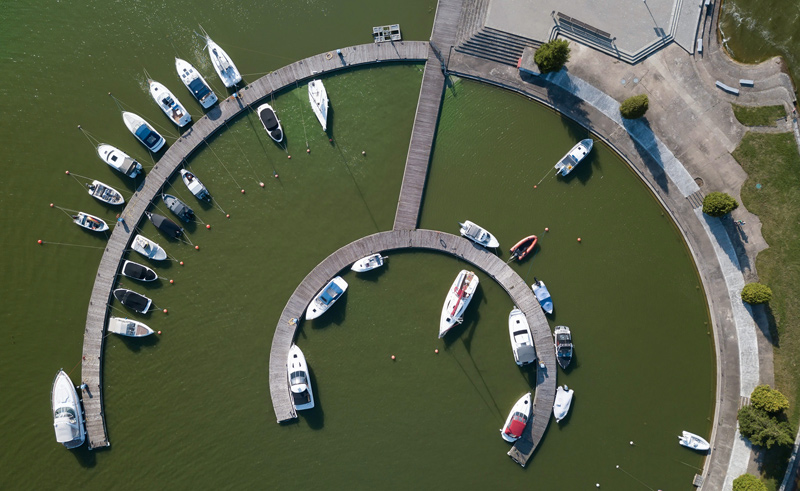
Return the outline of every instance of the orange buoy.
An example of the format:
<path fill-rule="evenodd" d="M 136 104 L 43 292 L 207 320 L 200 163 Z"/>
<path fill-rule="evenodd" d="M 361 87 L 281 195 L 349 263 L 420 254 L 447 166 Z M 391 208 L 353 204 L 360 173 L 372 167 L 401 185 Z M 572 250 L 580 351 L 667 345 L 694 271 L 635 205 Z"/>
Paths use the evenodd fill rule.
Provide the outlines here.
<path fill-rule="evenodd" d="M 174 279 L 170 279 L 169 282 L 170 284 L 174 284 Z"/>
<path fill-rule="evenodd" d="M 185 264 L 183 263 L 185 262 L 181 261 L 178 263 L 182 266 Z"/>
<path fill-rule="evenodd" d="M 332 138 L 329 138 L 329 142 L 333 142 Z"/>
<path fill-rule="evenodd" d="M 70 175 L 70 171 L 67 170 L 65 173 L 66 175 Z"/>
<path fill-rule="evenodd" d="M 537 189 L 538 187 L 538 185 L 534 185 L 534 189 Z"/>
<path fill-rule="evenodd" d="M 545 232 L 549 232 L 549 227 L 546 227 L 545 230 Z"/>
<path fill-rule="evenodd" d="M 207 229 L 210 229 L 211 227 L 210 223 L 209 225 L 208 223 L 206 226 Z"/>
<path fill-rule="evenodd" d="M 43 242 L 40 238 L 38 241 L 39 246 L 40 245 L 44 243 Z"/>
<path fill-rule="evenodd" d="M 258 183 L 261 185 L 259 186 L 263 188 L 265 187 L 265 183 L 263 182 Z"/>
<path fill-rule="evenodd" d="M 160 331 L 157 331 L 157 334 L 160 335 L 162 334 L 162 331 L 158 330 Z"/>
<path fill-rule="evenodd" d="M 52 203 L 50 203 L 50 207 L 53 208 L 54 206 L 54 204 Z"/>
<path fill-rule="evenodd" d="M 579 242 L 581 242 L 581 238 L 579 236 L 577 239 L 577 242 L 581 243 Z"/>
<path fill-rule="evenodd" d="M 280 177 L 279 176 L 278 173 L 275 173 L 273 177 L 276 178 Z"/>
<path fill-rule="evenodd" d="M 393 360 L 397 359 L 396 358 L 395 355 L 392 355 L 391 358 Z"/>
<path fill-rule="evenodd" d="M 438 354 L 439 352 L 439 350 L 437 349 L 435 349 L 435 353 Z"/>
<path fill-rule="evenodd" d="M 365 156 L 366 155 L 366 151 L 362 151 L 362 155 Z"/>
<path fill-rule="evenodd" d="M 167 309 L 163 309 L 163 313 L 166 314 L 168 313 L 168 310 Z"/>
<path fill-rule="evenodd" d="M 197 250 L 199 250 L 199 245 L 196 245 L 195 248 Z"/>
<path fill-rule="evenodd" d="M 287 155 L 287 158 L 290 159 L 291 159 L 291 155 Z"/>
<path fill-rule="evenodd" d="M 226 218 L 230 218 L 230 214 L 226 214 Z"/>
<path fill-rule="evenodd" d="M 310 148 L 307 148 L 307 153 L 310 153 L 311 152 Z"/>
<path fill-rule="evenodd" d="M 245 194 L 245 190 L 243 188 L 241 191 L 242 194 Z"/>

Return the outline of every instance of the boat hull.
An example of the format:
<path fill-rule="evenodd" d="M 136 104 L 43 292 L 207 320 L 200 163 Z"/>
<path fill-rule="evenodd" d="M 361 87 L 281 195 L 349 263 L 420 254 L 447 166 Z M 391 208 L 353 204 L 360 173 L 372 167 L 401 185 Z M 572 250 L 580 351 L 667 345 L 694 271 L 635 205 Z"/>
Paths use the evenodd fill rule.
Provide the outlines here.
<path fill-rule="evenodd" d="M 280 143 L 284 140 L 284 135 L 281 124 L 274 109 L 267 103 L 261 105 L 257 108 L 256 112 L 265 130 L 272 140 L 273 139 L 276 143 Z"/>
<path fill-rule="evenodd" d="M 553 413 L 557 423 L 561 422 L 568 415 L 571 405 L 572 399 L 574 394 L 574 390 L 570 389 L 565 385 L 557 388 L 553 409 Z"/>
<path fill-rule="evenodd" d="M 460 230 L 461 235 L 470 240 L 486 248 L 495 248 L 499 247 L 499 242 L 488 230 L 468 220 L 463 223 L 459 223 L 461 227 Z"/>
<path fill-rule="evenodd" d="M 89 194 L 96 199 L 102 202 L 112 205 L 124 205 L 125 201 L 121 193 L 113 188 L 95 179 L 91 184 L 87 184 Z"/>
<path fill-rule="evenodd" d="M 322 127 L 323 131 L 327 131 L 327 121 L 329 101 L 325 87 L 321 80 L 312 80 L 308 86 L 309 100 L 313 111 Z"/>
<path fill-rule="evenodd" d="M 562 369 L 566 369 L 569 365 L 573 356 L 574 347 L 572 343 L 571 332 L 567 326 L 556 326 L 553 336 L 557 362 Z"/>
<path fill-rule="evenodd" d="M 195 216 L 193 210 L 186 204 L 176 197 L 168 194 L 163 194 L 162 199 L 169 210 L 184 222 L 191 222 Z"/>
<path fill-rule="evenodd" d="M 213 66 L 226 88 L 232 87 L 241 82 L 242 77 L 238 69 L 224 50 L 216 43 L 208 37 L 206 39 L 207 44 L 206 46 Z"/>
<path fill-rule="evenodd" d="M 130 178 L 134 178 L 142 172 L 142 168 L 141 164 L 117 148 L 107 144 L 100 144 L 97 149 L 98 156 L 111 167 L 117 171 L 122 173 Z"/>
<path fill-rule="evenodd" d="M 177 239 L 181 237 L 183 230 L 180 226 L 168 218 L 162 215 L 148 212 L 146 212 L 147 217 L 154 225 L 158 229 L 168 237 Z"/>
<path fill-rule="evenodd" d="M 358 260 L 352 265 L 351 270 L 357 272 L 365 272 L 373 270 L 378 268 L 384 265 L 384 259 L 379 252 L 377 253 Z"/>
<path fill-rule="evenodd" d="M 148 282 L 154 281 L 158 279 L 158 276 L 155 271 L 148 267 L 132 261 L 126 260 L 121 269 L 121 274 L 127 277 L 141 281 Z"/>
<path fill-rule="evenodd" d="M 131 290 L 120 288 L 113 291 L 114 297 L 122 304 L 138 313 L 145 314 L 148 312 L 152 304 L 152 300 L 145 296 Z"/>
<path fill-rule="evenodd" d="M 313 392 L 310 380 L 310 375 L 306 360 L 300 348 L 293 344 L 289 350 L 287 361 L 287 375 L 292 402 L 296 410 L 308 410 L 314 407 L 314 401 Z"/>
<path fill-rule="evenodd" d="M 151 96 L 155 102 L 164 113 L 173 123 L 179 127 L 183 127 L 191 121 L 191 117 L 174 94 L 162 84 L 153 80 L 149 80 L 149 86 Z"/>
<path fill-rule="evenodd" d="M 180 172 L 182 180 L 189 190 L 196 198 L 207 201 L 211 201 L 211 197 L 209 191 L 196 176 L 190 172 L 184 169 L 183 168 Z"/>
<path fill-rule="evenodd" d="M 513 258 L 519 261 L 521 261 L 533 251 L 538 241 L 538 237 L 536 235 L 532 235 L 522 239 L 510 249 Z"/>
<path fill-rule="evenodd" d="M 83 410 L 76 389 L 69 377 L 63 370 L 59 370 L 54 379 L 51 391 L 51 404 L 54 421 L 54 428 L 57 442 L 69 449 L 79 447 L 85 442 L 86 434 Z"/>
<path fill-rule="evenodd" d="M 479 279 L 475 273 L 467 270 L 462 270 L 456 277 L 445 299 L 441 314 L 439 332 L 439 338 L 442 338 L 455 324 L 460 323 L 463 319 L 463 315 L 468 306 L 479 283 Z"/>
<path fill-rule="evenodd" d="M 158 152 L 165 145 L 165 139 L 152 126 L 139 116 L 130 112 L 123 112 L 122 114 L 124 123 L 131 133 L 150 151 L 154 153 Z"/>
<path fill-rule="evenodd" d="M 575 145 L 554 167 L 558 173 L 563 177 L 567 176 L 591 151 L 593 147 L 593 139 L 584 139 Z"/>
<path fill-rule="evenodd" d="M 511 410 L 502 429 L 500 430 L 502 438 L 507 442 L 512 443 L 519 439 L 530 421 L 531 407 L 531 393 L 527 392 L 514 405 Z"/>
<path fill-rule="evenodd" d="M 182 82 L 192 95 L 203 108 L 207 109 L 217 102 L 217 97 L 205 80 L 191 64 L 182 59 L 176 58 L 175 61 L 176 70 Z"/>
<path fill-rule="evenodd" d="M 552 314 L 554 308 L 552 300 L 549 291 L 543 281 L 537 280 L 535 278 L 535 283 L 531 285 L 532 290 L 544 312 L 548 314 Z"/>
<path fill-rule="evenodd" d="M 141 322 L 125 318 L 111 317 L 109 320 L 108 331 L 122 336 L 138 338 L 148 336 L 155 332 L 149 327 Z"/>
<path fill-rule="evenodd" d="M 317 318 L 329 310 L 331 306 L 339 300 L 347 289 L 348 285 L 346 281 L 341 277 L 337 276 L 330 281 L 314 298 L 309 305 L 306 312 L 306 320 L 312 320 Z"/>
<path fill-rule="evenodd" d="M 518 366 L 525 366 L 536 361 L 536 354 L 533 341 L 533 337 L 526 317 L 520 309 L 516 308 L 510 312 L 508 320 L 510 341 L 515 362 Z"/>
<path fill-rule="evenodd" d="M 167 253 L 163 248 L 153 241 L 141 235 L 137 235 L 134 240 L 131 246 L 133 250 L 150 259 L 158 261 L 167 259 Z"/>
<path fill-rule="evenodd" d="M 104 232 L 110 229 L 107 223 L 98 217 L 82 212 L 78 212 L 78 214 L 72 217 L 75 224 L 85 229 L 95 232 Z"/>
<path fill-rule="evenodd" d="M 701 452 L 707 452 L 710 448 L 710 443 L 698 435 L 685 431 L 683 431 L 681 436 L 679 436 L 679 442 L 682 446 Z"/>

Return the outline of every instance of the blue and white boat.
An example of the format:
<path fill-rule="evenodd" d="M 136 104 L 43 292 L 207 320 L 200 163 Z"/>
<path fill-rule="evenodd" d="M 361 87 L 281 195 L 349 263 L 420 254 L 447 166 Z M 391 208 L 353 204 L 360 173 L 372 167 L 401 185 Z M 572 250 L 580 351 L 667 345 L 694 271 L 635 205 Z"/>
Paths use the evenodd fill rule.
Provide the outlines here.
<path fill-rule="evenodd" d="M 123 120 L 126 126 L 133 135 L 146 147 L 152 152 L 157 152 L 165 145 L 165 140 L 152 126 L 139 116 L 131 112 L 122 112 Z"/>
<path fill-rule="evenodd" d="M 544 282 L 534 277 L 535 282 L 531 285 L 533 292 L 540 304 L 543 310 L 548 314 L 552 314 L 553 310 L 553 303 L 549 292 Z"/>
<path fill-rule="evenodd" d="M 593 145 L 593 139 L 584 139 L 577 144 L 555 165 L 556 173 L 566 176 L 587 156 L 592 149 Z"/>
<path fill-rule="evenodd" d="M 306 316 L 306 320 L 312 320 L 320 316 L 328 310 L 344 293 L 348 286 L 347 282 L 342 278 L 338 276 L 330 281 L 318 294 L 311 302 L 307 309 Z"/>
<path fill-rule="evenodd" d="M 200 104 L 203 108 L 207 109 L 218 101 L 217 97 L 205 80 L 191 64 L 182 59 L 176 58 L 175 62 L 177 73 L 186 87 Z"/>

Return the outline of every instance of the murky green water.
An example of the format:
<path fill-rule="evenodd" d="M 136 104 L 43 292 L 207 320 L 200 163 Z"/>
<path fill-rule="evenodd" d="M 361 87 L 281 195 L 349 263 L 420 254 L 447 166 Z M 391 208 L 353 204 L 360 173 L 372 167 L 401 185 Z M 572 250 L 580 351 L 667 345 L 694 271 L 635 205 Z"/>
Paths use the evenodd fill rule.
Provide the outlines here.
<path fill-rule="evenodd" d="M 780 55 L 786 60 L 795 83 L 800 82 L 800 31 L 797 27 L 800 23 L 800 3 L 782 0 L 724 0 L 720 25 L 725 46 L 735 59 L 748 63 L 758 62 L 773 56 Z"/>
<path fill-rule="evenodd" d="M 420 225 L 456 233 L 458 220 L 471 219 L 493 230 L 505 250 L 524 234 L 539 233 L 542 244 L 535 257 L 514 268 L 530 283 L 534 274 L 547 281 L 557 305 L 553 323 L 571 325 L 577 346 L 572 370 L 558 377 L 577 391 L 572 414 L 560 427 L 552 423 L 540 450 L 525 470 L 511 461 L 497 432 L 514 400 L 529 387 L 529 372 L 517 370 L 510 353 L 506 324 L 511 301 L 485 274 L 465 326 L 444 341 L 436 339 L 438 316 L 447 286 L 464 263 L 435 253 L 393 253 L 385 269 L 372 276 L 343 275 L 351 286 L 345 297 L 319 322 L 304 324 L 297 339 L 311 366 L 317 407 L 286 427 L 275 424 L 267 380 L 268 353 L 276 320 L 297 283 L 324 257 L 348 242 L 392 225 L 422 73 L 418 64 L 356 70 L 324 79 L 332 104 L 332 144 L 312 117 L 304 85 L 275 97 L 293 159 L 267 138 L 252 114 L 239 119 L 190 160 L 190 166 L 209 187 L 220 208 L 199 206 L 179 182 L 168 189 L 194 206 L 202 223 L 188 228 L 192 245 L 163 239 L 147 221 L 141 228 L 184 264 L 156 264 L 163 281 L 147 287 L 124 279 L 119 284 L 145 293 L 170 314 L 152 313 L 143 320 L 163 335 L 140 342 L 108 337 L 104 365 L 105 404 L 111 449 L 69 452 L 54 442 L 48 398 L 53 374 L 61 366 L 79 383 L 81 345 L 88 298 L 105 240 L 77 228 L 49 202 L 112 219 L 117 211 L 93 202 L 65 171 L 102 180 L 130 195 L 133 187 L 101 162 L 76 127 L 79 123 L 94 136 L 147 159 L 145 152 L 126 131 L 108 90 L 129 108 L 176 134 L 146 93 L 144 70 L 170 87 L 195 115 L 201 113 L 172 73 L 175 51 L 197 64 L 219 91 L 221 87 L 191 33 L 199 22 L 226 48 L 248 80 L 295 59 L 338 47 L 370 41 L 370 26 L 399 21 L 407 39 L 428 39 L 435 4 L 422 1 L 400 4 L 293 2 L 264 5 L 255 2 L 142 4 L 92 2 L 86 5 L 10 3 L 3 11 L 0 99 L 3 179 L 0 203 L 5 208 L 0 315 L 0 362 L 6 406 L 0 417 L 2 488 L 287 487 L 481 488 L 532 485 L 582 490 L 599 482 L 607 489 L 686 489 L 702 459 L 677 445 L 675 435 L 685 428 L 708 435 L 714 400 L 714 360 L 704 301 L 689 255 L 678 234 L 644 186 L 610 151 L 598 143 L 590 159 L 566 182 L 550 177 L 551 164 L 586 133 L 553 113 L 519 97 L 474 83 L 458 82 L 446 95 Z"/>

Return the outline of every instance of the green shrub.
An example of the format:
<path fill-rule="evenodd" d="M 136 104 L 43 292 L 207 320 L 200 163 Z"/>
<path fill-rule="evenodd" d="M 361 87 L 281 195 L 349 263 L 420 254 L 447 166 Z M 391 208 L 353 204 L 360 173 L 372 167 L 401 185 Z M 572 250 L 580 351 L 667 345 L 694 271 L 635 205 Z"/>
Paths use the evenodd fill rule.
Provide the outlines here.
<path fill-rule="evenodd" d="M 761 410 L 754 408 L 751 404 L 741 408 L 738 412 L 739 429 L 741 434 L 750 440 L 753 445 L 762 446 L 769 449 L 775 446 L 791 446 L 794 442 L 794 432 L 788 422 L 780 421 L 776 418 Z"/>
<path fill-rule="evenodd" d="M 750 399 L 751 405 L 755 408 L 771 414 L 777 413 L 785 410 L 789 408 L 789 404 L 788 400 L 780 391 L 772 389 L 769 385 L 758 385 L 753 391 Z"/>
<path fill-rule="evenodd" d="M 772 297 L 772 290 L 766 285 L 759 283 L 748 283 L 743 289 L 741 293 L 741 297 L 743 301 L 753 305 L 766 303 L 770 301 Z"/>
<path fill-rule="evenodd" d="M 642 94 L 630 97 L 623 102 L 620 106 L 620 112 L 623 118 L 628 119 L 637 119 L 643 117 L 649 108 L 649 100 L 647 94 Z"/>
<path fill-rule="evenodd" d="M 535 51 L 534 60 L 542 74 L 560 70 L 566 63 L 569 59 L 570 55 L 570 50 L 568 41 L 563 39 L 557 39 L 543 44 Z"/>
<path fill-rule="evenodd" d="M 739 204 L 735 199 L 726 193 L 718 192 L 712 192 L 705 196 L 703 203 L 703 213 L 713 217 L 720 217 L 725 215 L 738 208 Z"/>
<path fill-rule="evenodd" d="M 733 491 L 767 491 L 766 485 L 759 479 L 755 476 L 750 474 L 744 474 L 734 479 L 732 487 Z"/>

